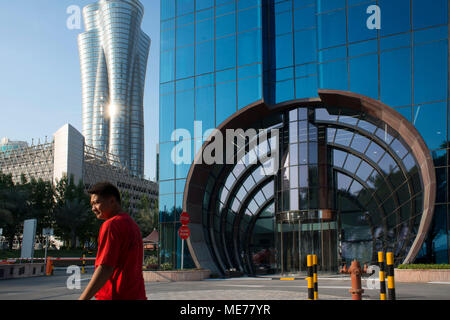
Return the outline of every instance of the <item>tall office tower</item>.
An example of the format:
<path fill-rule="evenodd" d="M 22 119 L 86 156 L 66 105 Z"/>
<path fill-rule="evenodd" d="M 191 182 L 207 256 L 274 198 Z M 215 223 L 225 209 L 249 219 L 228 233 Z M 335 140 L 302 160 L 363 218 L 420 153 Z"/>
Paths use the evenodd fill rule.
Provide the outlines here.
<path fill-rule="evenodd" d="M 80 56 L 82 84 L 83 122 L 82 132 L 86 139 L 86 144 L 118 156 L 121 162 L 135 175 L 142 176 L 144 172 L 144 115 L 143 104 L 146 70 L 151 40 L 140 28 L 144 12 L 144 6 L 137 0 L 101 0 L 84 8 L 83 12 L 86 32 L 80 34 L 78 40 Z"/>
<path fill-rule="evenodd" d="M 450 257 L 448 217 L 450 202 L 448 189 L 449 151 L 448 135 L 450 102 L 449 77 L 449 0 L 381 0 L 377 1 L 343 0 L 161 0 L 160 131 L 159 196 L 161 245 L 161 261 L 180 266 L 182 243 L 176 232 L 181 225 L 180 213 L 185 210 L 190 216 L 189 258 L 184 254 L 184 266 L 191 263 L 225 276 L 233 269 L 246 274 L 305 272 L 307 254 L 318 254 L 321 271 L 336 272 L 341 264 L 354 260 L 377 264 L 377 251 L 394 251 L 396 263 L 448 263 Z M 215 143 L 202 140 L 208 128 L 215 128 L 225 137 L 228 129 L 279 129 L 279 170 L 271 176 L 260 162 L 250 163 L 237 152 L 234 165 L 219 163 L 207 165 L 198 150 L 210 151 Z M 174 140 L 173 129 L 191 132 L 191 161 L 186 161 L 186 137 L 182 142 Z M 263 151 L 277 145 L 261 145 Z M 171 156 L 183 158 L 170 161 Z"/>

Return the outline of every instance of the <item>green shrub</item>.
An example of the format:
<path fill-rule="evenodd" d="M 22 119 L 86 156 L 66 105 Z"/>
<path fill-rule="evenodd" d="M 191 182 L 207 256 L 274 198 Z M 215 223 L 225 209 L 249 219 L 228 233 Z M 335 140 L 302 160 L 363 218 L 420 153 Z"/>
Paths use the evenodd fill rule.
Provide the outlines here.
<path fill-rule="evenodd" d="M 167 262 L 165 263 L 164 263 L 160 265 L 160 269 L 164 271 L 171 270 L 173 269 L 172 264 Z"/>
<path fill-rule="evenodd" d="M 144 264 L 147 265 L 157 265 L 158 263 L 158 257 L 154 256 L 149 256 L 144 259 Z"/>
<path fill-rule="evenodd" d="M 398 269 L 450 269 L 450 264 L 403 264 L 398 266 Z"/>

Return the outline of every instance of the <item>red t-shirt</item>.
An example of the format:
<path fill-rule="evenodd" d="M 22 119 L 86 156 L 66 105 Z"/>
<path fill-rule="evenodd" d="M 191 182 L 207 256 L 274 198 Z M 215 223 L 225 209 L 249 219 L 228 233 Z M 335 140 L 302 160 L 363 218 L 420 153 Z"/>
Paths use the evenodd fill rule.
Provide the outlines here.
<path fill-rule="evenodd" d="M 103 287 L 99 290 L 95 296 L 96 300 L 146 300 L 145 286 L 142 272 L 143 258 L 143 245 L 141 233 L 138 226 L 128 214 L 124 213 L 120 213 L 104 222 L 100 229 L 97 255 L 95 265 L 96 269 L 99 265 L 105 265 L 114 267 L 113 274 Z"/>

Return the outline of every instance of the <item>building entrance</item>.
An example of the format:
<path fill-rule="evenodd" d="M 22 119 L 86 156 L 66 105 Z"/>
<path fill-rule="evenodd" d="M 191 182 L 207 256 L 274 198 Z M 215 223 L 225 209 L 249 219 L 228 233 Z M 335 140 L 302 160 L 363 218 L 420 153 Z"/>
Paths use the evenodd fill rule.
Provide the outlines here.
<path fill-rule="evenodd" d="M 307 256 L 310 254 L 316 254 L 318 258 L 319 271 L 337 272 L 338 268 L 338 239 L 337 224 L 335 221 L 327 222 L 317 222 L 294 218 L 292 212 L 290 217 L 286 219 L 281 218 L 277 220 L 276 234 L 277 244 L 277 265 L 281 274 L 303 273 L 307 271 Z"/>

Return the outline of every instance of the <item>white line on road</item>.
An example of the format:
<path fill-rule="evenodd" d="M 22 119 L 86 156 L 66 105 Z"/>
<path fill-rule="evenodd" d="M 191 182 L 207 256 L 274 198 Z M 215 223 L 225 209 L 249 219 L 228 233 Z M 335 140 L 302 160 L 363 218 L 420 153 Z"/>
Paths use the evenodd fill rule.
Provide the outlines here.
<path fill-rule="evenodd" d="M 430 284 L 445 284 L 450 285 L 450 282 L 427 282 Z"/>

